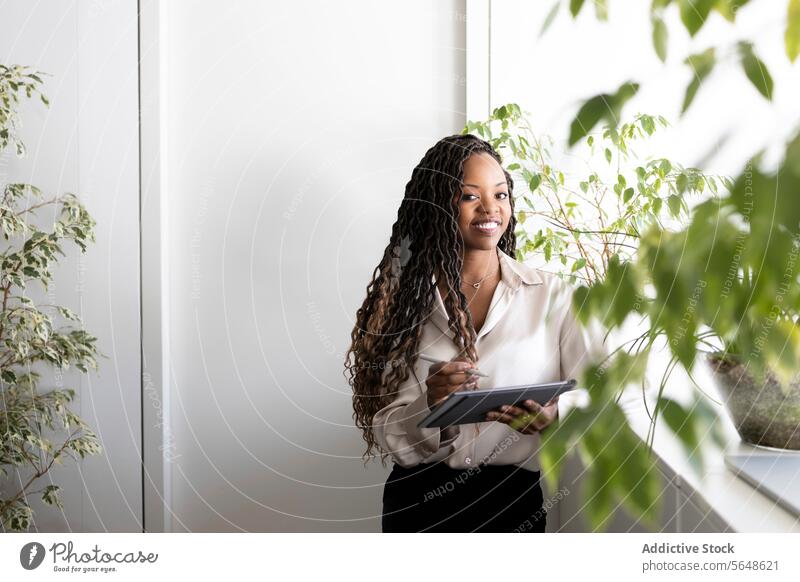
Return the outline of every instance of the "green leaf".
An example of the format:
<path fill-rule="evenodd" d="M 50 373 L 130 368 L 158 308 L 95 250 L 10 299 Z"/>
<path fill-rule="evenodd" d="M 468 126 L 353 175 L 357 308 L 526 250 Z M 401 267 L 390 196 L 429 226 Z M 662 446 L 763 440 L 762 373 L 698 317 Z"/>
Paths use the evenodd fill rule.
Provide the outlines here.
<path fill-rule="evenodd" d="M 800 0 L 789 0 L 787 12 L 787 25 L 785 35 L 785 47 L 786 53 L 791 62 L 794 62 L 800 52 Z"/>
<path fill-rule="evenodd" d="M 658 57 L 662 62 L 666 62 L 667 50 L 668 32 L 665 24 L 660 16 L 653 16 L 652 21 L 652 40 L 655 51 Z"/>
<path fill-rule="evenodd" d="M 573 273 L 577 271 L 585 266 L 587 262 L 585 258 L 582 257 L 578 259 L 573 263 L 571 270 Z"/>
<path fill-rule="evenodd" d="M 681 115 L 689 108 L 702 82 L 712 71 L 716 61 L 715 51 L 714 47 L 711 47 L 702 53 L 689 56 L 684 62 L 692 69 L 693 76 L 692 80 L 687 87 L 682 106 Z"/>
<path fill-rule="evenodd" d="M 596 95 L 585 102 L 581 107 L 571 125 L 569 141 L 570 146 L 574 145 L 577 141 L 586 136 L 602 119 L 606 119 L 613 128 L 617 125 L 621 111 L 626 102 L 638 92 L 639 84 L 631 82 L 626 82 L 619 87 L 616 93 Z"/>
<path fill-rule="evenodd" d="M 574 145 L 578 140 L 587 135 L 604 116 L 609 106 L 608 101 L 609 95 L 603 94 L 594 97 L 585 102 L 579 110 L 571 125 L 569 141 L 570 146 Z"/>
<path fill-rule="evenodd" d="M 553 490 L 558 489 L 558 480 L 563 464 L 574 450 L 574 440 L 581 438 L 595 419 L 594 414 L 577 407 L 569 410 L 563 418 L 558 418 L 542 440 L 542 447 L 540 451 L 540 460 L 544 469 L 542 473 L 546 481 L 551 485 Z"/>
<path fill-rule="evenodd" d="M 624 201 L 626 203 L 630 201 L 634 194 L 635 193 L 633 188 L 629 187 L 623 192 L 623 203 Z"/>
<path fill-rule="evenodd" d="M 668 197 L 667 201 L 670 213 L 673 217 L 677 217 L 679 215 L 681 207 L 681 200 L 679 196 L 675 195 L 672 195 Z"/>
<path fill-rule="evenodd" d="M 561 0 L 556 0 L 547 15 L 540 30 L 539 37 L 543 36 L 552 24 L 557 16 L 561 4 Z"/>
<path fill-rule="evenodd" d="M 43 490 L 42 499 L 45 503 L 56 506 L 63 509 L 63 505 L 59 495 L 60 486 L 56 485 L 47 485 Z"/>
<path fill-rule="evenodd" d="M 742 66 L 747 77 L 756 88 L 766 99 L 771 100 L 774 84 L 771 76 L 766 66 L 754 53 L 751 42 L 739 42 L 739 47 Z"/>
<path fill-rule="evenodd" d="M 540 185 L 542 180 L 541 175 L 537 173 L 532 176 L 529 182 L 529 187 L 531 191 L 532 192 L 536 190 L 539 186 Z"/>
<path fill-rule="evenodd" d="M 676 187 L 679 193 L 683 193 L 687 190 L 688 186 L 688 176 L 684 173 L 680 173 L 676 178 Z"/>
<path fill-rule="evenodd" d="M 607 0 L 594 0 L 596 16 L 599 20 L 604 21 L 608 21 L 608 9 Z"/>
<path fill-rule="evenodd" d="M 730 22 L 735 22 L 737 11 L 743 6 L 749 2 L 749 0 L 719 0 L 715 5 L 715 9 L 725 18 Z"/>
<path fill-rule="evenodd" d="M 584 0 L 570 0 L 570 11 L 573 17 L 577 16 L 581 10 L 584 4 Z"/>
<path fill-rule="evenodd" d="M 687 454 L 698 454 L 699 440 L 697 435 L 696 424 L 692 414 L 677 402 L 666 397 L 661 397 L 656 407 L 661 413 L 665 422 L 673 433 L 678 436 L 685 449 Z"/>
<path fill-rule="evenodd" d="M 592 493 L 592 502 L 586 505 L 585 507 L 593 532 L 602 531 L 604 527 L 608 527 L 608 521 L 613 517 L 615 508 L 614 500 L 610 484 L 606 477 L 612 472 L 608 469 L 601 471 L 602 466 L 598 463 L 593 463 L 587 477 L 587 485 Z"/>
<path fill-rule="evenodd" d="M 685 27 L 691 36 L 694 36 L 703 26 L 712 8 L 717 0 L 679 0 L 680 17 Z"/>

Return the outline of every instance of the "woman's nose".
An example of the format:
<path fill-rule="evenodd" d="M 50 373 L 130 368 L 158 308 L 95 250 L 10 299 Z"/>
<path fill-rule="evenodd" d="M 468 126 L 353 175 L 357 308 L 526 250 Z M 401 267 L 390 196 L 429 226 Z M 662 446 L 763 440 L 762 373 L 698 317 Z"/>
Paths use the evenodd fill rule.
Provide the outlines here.
<path fill-rule="evenodd" d="M 497 213 L 498 207 L 497 201 L 492 197 L 481 200 L 481 207 L 484 213 L 491 216 Z"/>

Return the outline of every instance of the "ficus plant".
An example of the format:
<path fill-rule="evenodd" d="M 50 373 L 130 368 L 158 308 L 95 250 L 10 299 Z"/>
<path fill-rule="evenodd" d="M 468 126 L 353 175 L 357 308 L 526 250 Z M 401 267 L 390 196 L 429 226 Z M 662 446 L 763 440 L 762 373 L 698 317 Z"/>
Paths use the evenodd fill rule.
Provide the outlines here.
<path fill-rule="evenodd" d="M 643 240 L 651 240 L 653 229 L 665 232 L 688 224 L 692 206 L 704 193 L 713 199 L 733 185 L 730 178 L 710 175 L 662 157 L 640 159 L 636 149 L 669 123 L 663 117 L 641 114 L 630 121 L 581 136 L 569 157 L 581 159 L 580 169 L 569 172 L 558 169 L 553 152 L 554 142 L 550 137 L 536 135 L 531 126 L 530 115 L 514 103 L 496 108 L 487 120 L 467 123 L 463 131 L 476 133 L 495 146 L 515 180 L 515 209 L 518 214 L 517 258 L 522 261 L 538 253 L 546 260 L 543 268 L 581 285 L 576 290 L 576 308 L 583 322 L 597 316 L 611 329 L 635 311 L 645 314 L 646 291 L 630 281 L 627 265 L 640 257 Z M 570 450 L 581 455 L 591 499 L 584 504 L 593 529 L 605 528 L 620 503 L 649 526 L 655 527 L 661 508 L 661 484 L 650 453 L 651 441 L 644 441 L 632 431 L 618 400 L 630 382 L 643 382 L 648 353 L 637 348 L 648 338 L 648 332 L 611 349 L 605 361 L 591 363 L 580 382 L 589 390 L 590 406 L 572 410 L 543 436 L 542 462 L 544 475 L 555 491 L 561 467 Z M 668 427 L 684 442 L 697 469 L 703 466 L 695 445 L 698 423 L 712 427 L 712 434 L 720 438 L 714 410 L 698 398 L 689 411 L 663 397 Z M 587 289 L 607 299 L 584 305 Z"/>
<path fill-rule="evenodd" d="M 701 354 L 747 367 L 754 377 L 774 372 L 784 380 L 796 369 L 800 336 L 797 327 L 797 205 L 793 198 L 798 190 L 797 176 L 800 172 L 800 148 L 797 137 L 786 150 L 783 164 L 774 173 L 762 169 L 757 155 L 732 183 L 721 180 L 720 196 L 701 203 L 670 226 L 653 220 L 634 242 L 635 252 L 613 252 L 606 259 L 605 276 L 584 279 L 573 297 L 580 321 L 601 320 L 611 331 L 633 317 L 645 329 L 641 335 L 613 350 L 609 357 L 588 367 L 580 381 L 589 391 L 590 406 L 570 410 L 543 438 L 542 464 L 545 477 L 554 487 L 568 451 L 581 456 L 592 497 L 584 506 L 594 529 L 604 529 L 620 504 L 651 527 L 657 526 L 660 507 L 660 478 L 648 453 L 659 417 L 678 437 L 695 469 L 702 465 L 700 442 L 703 433 L 722 443 L 716 414 L 698 386 L 692 402 L 681 404 L 664 395 L 665 379 L 679 365 L 691 373 Z M 775 84 L 754 39 L 740 38 L 728 46 L 707 45 L 693 53 L 676 56 L 687 67 L 687 83 L 680 95 L 682 113 L 686 113 L 720 61 L 737 61 L 746 80 L 768 101 L 772 100 Z M 751 0 L 651 0 L 652 46 L 661 62 L 668 60 L 670 33 L 665 15 L 676 10 L 688 36 L 694 37 L 715 13 L 735 26 L 740 10 Z M 616 129 L 625 107 L 639 91 L 639 82 L 631 78 L 614 91 L 589 97 L 578 109 L 570 127 L 568 146 L 580 149 L 582 140 L 604 125 L 606 133 Z M 658 345 L 666 347 L 672 358 L 658 387 L 655 403 L 647 409 L 652 423 L 645 442 L 632 431 L 617 401 L 627 385 L 644 380 L 650 356 Z M 768 4 L 783 21 L 785 53 L 791 63 L 800 55 L 800 0 L 785 0 Z M 544 34 L 565 5 L 575 19 L 591 4 L 598 22 L 608 20 L 609 1 L 557 0 L 544 20 L 540 34 Z"/>
<path fill-rule="evenodd" d="M 36 284 L 46 291 L 52 279 L 51 268 L 64 253 L 62 243 L 69 240 L 85 252 L 89 242 L 94 240 L 94 221 L 73 193 L 46 198 L 40 189 L 30 184 L 10 183 L 0 186 L 0 228 L 3 238 L 0 248 L 0 463 L 0 525 L 4 531 L 27 531 L 34 516 L 29 499 L 36 494 L 46 503 L 63 509 L 59 485 L 52 483 L 40 488 L 43 477 L 54 467 L 69 458 L 75 460 L 102 452 L 99 440 L 88 424 L 70 409 L 76 390 L 59 386 L 49 390 L 39 385 L 44 370 L 53 371 L 59 377 L 72 366 L 84 373 L 97 368 L 96 338 L 83 329 L 81 318 L 65 306 L 34 302 L 26 293 Z M 48 101 L 40 91 L 42 77 L 26 67 L 0 65 L 0 153 L 10 147 L 21 157 L 26 150 L 17 133 L 20 100 L 38 95 L 46 106 Z M 47 230 L 37 226 L 37 212 L 49 208 L 55 217 Z"/>
<path fill-rule="evenodd" d="M 655 346 L 665 346 L 671 357 L 658 389 L 650 414 L 652 426 L 646 443 L 652 446 L 655 424 L 660 416 L 683 445 L 689 458 L 699 466 L 700 435 L 711 426 L 711 436 L 721 444 L 718 427 L 698 384 L 695 399 L 690 405 L 683 405 L 665 395 L 666 380 L 677 365 L 691 374 L 703 357 L 743 368 L 759 387 L 769 373 L 786 382 L 796 377 L 800 356 L 800 284 L 800 208 L 795 201 L 800 188 L 800 133 L 786 149 L 784 160 L 773 172 L 760 169 L 758 156 L 749 162 L 726 195 L 705 201 L 693 208 L 688 224 L 670 232 L 654 222 L 642 235 L 635 258 L 612 259 L 607 277 L 576 289 L 573 303 L 583 323 L 595 317 L 609 329 L 620 328 L 629 317 L 644 318 L 645 330 L 628 349 L 615 351 L 607 360 L 589 368 L 582 379 L 592 401 L 587 409 L 569 411 L 558 425 L 545 449 L 543 465 L 557 476 L 564 452 L 576 446 L 591 466 L 590 478 L 595 486 L 604 483 L 609 493 L 594 499 L 605 507 L 587 506 L 597 525 L 605 518 L 597 513 L 612 510 L 614 498 L 621 499 L 638 514 L 645 511 L 657 490 L 657 476 L 651 471 L 639 474 L 644 491 L 630 490 L 624 478 L 630 471 L 630 459 L 616 476 L 606 472 L 628 452 L 634 455 L 636 472 L 645 466 L 639 443 L 627 436 L 621 437 L 623 450 L 599 450 L 595 446 L 613 421 L 624 422 L 618 411 L 606 405 L 629 383 L 643 380 L 645 369 Z M 800 409 L 780 410 L 799 430 Z M 788 383 L 780 385 L 782 390 L 795 390 Z"/>

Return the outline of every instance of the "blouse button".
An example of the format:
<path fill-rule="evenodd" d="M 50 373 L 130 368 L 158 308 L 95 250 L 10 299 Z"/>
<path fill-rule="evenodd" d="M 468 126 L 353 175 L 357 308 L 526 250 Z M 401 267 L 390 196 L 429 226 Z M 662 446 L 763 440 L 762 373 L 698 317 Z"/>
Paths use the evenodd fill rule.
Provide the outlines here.
<path fill-rule="evenodd" d="M 466 457 L 465 459 L 465 463 L 468 465 L 471 464 L 471 459 L 470 457 Z"/>

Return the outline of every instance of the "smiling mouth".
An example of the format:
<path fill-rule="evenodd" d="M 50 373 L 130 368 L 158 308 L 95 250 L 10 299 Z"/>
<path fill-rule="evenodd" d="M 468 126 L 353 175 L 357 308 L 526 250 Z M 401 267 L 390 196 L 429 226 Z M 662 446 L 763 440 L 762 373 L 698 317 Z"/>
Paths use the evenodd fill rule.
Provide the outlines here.
<path fill-rule="evenodd" d="M 479 233 L 487 235 L 492 235 L 498 232 L 500 227 L 500 223 L 493 221 L 485 221 L 471 224 L 471 228 L 476 229 Z"/>

